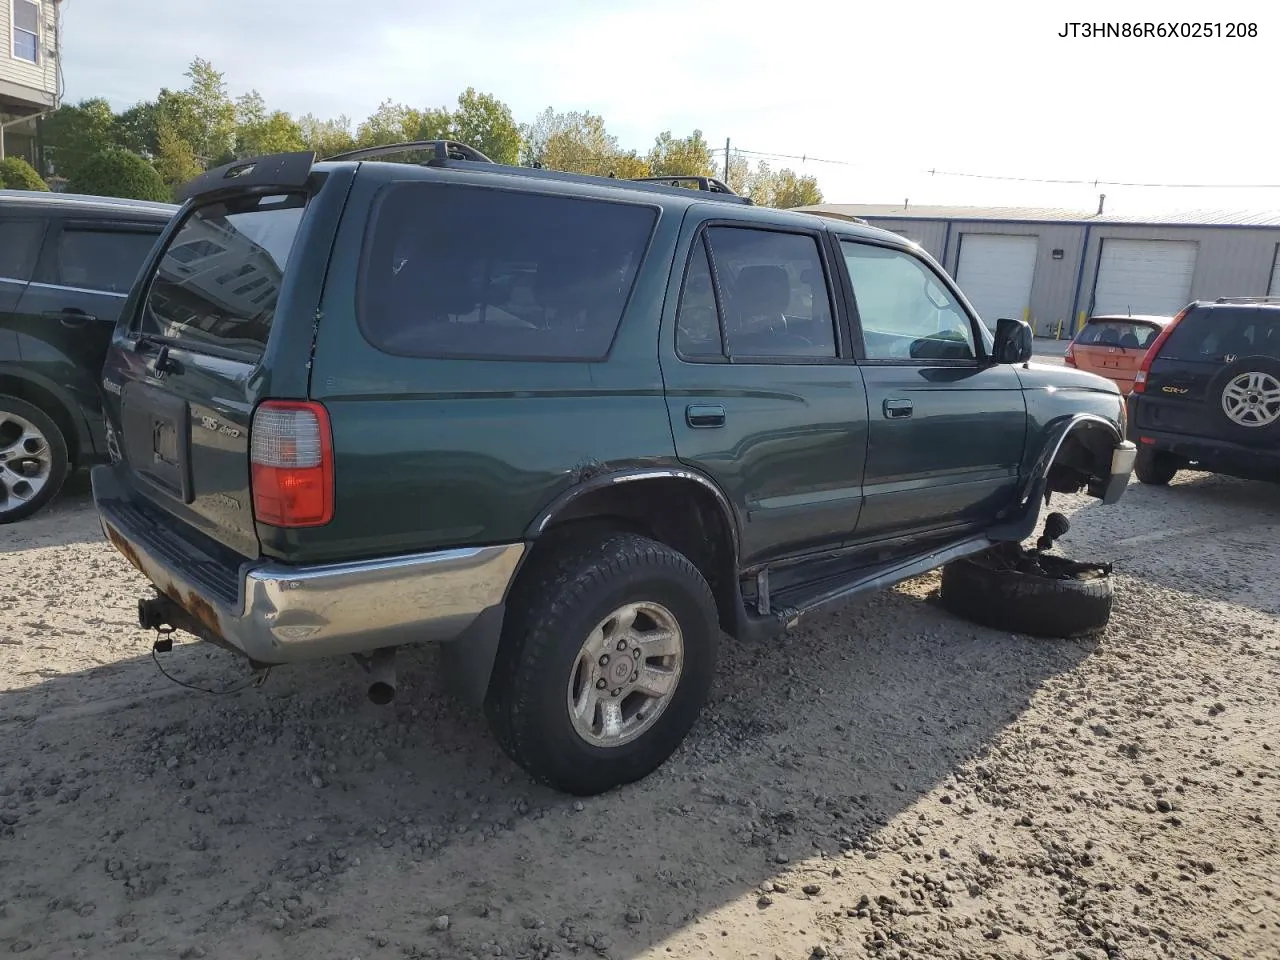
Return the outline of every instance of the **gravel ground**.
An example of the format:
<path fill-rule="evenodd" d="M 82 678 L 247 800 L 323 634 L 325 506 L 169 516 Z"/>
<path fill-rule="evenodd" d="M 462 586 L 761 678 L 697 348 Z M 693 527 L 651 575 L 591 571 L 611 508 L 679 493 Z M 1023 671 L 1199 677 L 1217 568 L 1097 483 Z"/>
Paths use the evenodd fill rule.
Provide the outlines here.
<path fill-rule="evenodd" d="M 33 958 L 441 958 L 558 956 L 777 958 L 1280 958 L 1280 629 L 1279 488 L 1186 474 L 1169 490 L 1133 486 L 1117 508 L 1068 498 L 1070 554 L 1116 560 L 1118 604 L 1111 628 L 1096 642 L 1042 642 L 973 627 L 950 618 L 934 604 L 935 574 L 825 617 L 783 643 L 727 646 L 712 704 L 679 754 L 647 782 L 582 802 L 532 786 L 490 741 L 480 717 L 451 703 L 436 684 L 431 651 L 409 654 L 395 705 L 379 708 L 364 701 L 356 666 L 342 661 L 275 671 L 264 686 L 217 697 L 185 690 L 159 675 L 133 616 L 142 581 L 102 540 L 80 479 L 49 513 L 0 533 L 0 950 Z M 177 679 L 222 688 L 247 679 L 238 661 L 213 647 L 181 642 L 162 662 Z"/>

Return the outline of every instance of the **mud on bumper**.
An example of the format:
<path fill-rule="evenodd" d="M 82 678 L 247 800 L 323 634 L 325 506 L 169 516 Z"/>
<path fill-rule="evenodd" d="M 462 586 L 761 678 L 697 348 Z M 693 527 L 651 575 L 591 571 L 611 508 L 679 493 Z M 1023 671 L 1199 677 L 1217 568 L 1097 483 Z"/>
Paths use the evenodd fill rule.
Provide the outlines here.
<path fill-rule="evenodd" d="M 525 549 L 522 543 L 418 553 L 364 561 L 294 566 L 271 561 L 249 561 L 233 569 L 134 502 L 111 466 L 92 469 L 93 497 L 104 533 L 113 546 L 183 613 L 175 627 L 239 652 L 258 664 L 284 664 L 411 643 L 462 640 L 474 632 L 493 633 L 501 619 L 505 595 Z"/>

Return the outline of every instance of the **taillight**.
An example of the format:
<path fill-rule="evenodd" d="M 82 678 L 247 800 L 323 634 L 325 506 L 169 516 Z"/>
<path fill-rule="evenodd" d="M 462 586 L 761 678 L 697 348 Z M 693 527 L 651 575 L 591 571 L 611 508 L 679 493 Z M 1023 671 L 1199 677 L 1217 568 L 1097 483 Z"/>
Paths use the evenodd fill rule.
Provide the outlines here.
<path fill-rule="evenodd" d="M 1132 392 L 1141 394 L 1145 392 L 1145 386 L 1152 363 L 1161 348 L 1179 322 L 1185 317 L 1195 304 L 1189 304 L 1175 316 L 1169 324 L 1165 326 L 1143 356 L 1139 369 L 1135 374 Z"/>
<path fill-rule="evenodd" d="M 1076 359 L 1074 353 L 1074 344 L 1073 342 L 1069 344 L 1064 357 L 1064 363 L 1066 366 L 1075 367 L 1077 366 Z"/>
<path fill-rule="evenodd" d="M 319 403 L 268 400 L 260 404 L 254 414 L 251 427 L 251 485 L 255 517 L 259 522 L 282 527 L 304 527 L 324 525 L 332 519 L 334 507 L 334 479 L 331 431 L 327 410 Z"/>

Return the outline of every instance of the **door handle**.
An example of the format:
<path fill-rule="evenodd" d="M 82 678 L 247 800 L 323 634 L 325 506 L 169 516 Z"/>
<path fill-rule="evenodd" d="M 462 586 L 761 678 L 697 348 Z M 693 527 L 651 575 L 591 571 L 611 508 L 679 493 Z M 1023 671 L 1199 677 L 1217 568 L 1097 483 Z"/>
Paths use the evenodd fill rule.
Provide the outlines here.
<path fill-rule="evenodd" d="M 44 316 L 49 318 L 56 319 L 66 327 L 81 327 L 97 320 L 96 316 L 75 308 L 66 308 L 61 310 L 44 311 Z"/>
<path fill-rule="evenodd" d="M 909 399 L 885 399 L 883 403 L 883 412 L 885 417 L 889 419 L 901 419 L 910 418 L 913 413 L 913 402 Z"/>
<path fill-rule="evenodd" d="M 689 426 L 695 428 L 710 428 L 724 426 L 726 421 L 726 413 L 722 404 L 691 404 L 686 407 L 686 421 Z"/>

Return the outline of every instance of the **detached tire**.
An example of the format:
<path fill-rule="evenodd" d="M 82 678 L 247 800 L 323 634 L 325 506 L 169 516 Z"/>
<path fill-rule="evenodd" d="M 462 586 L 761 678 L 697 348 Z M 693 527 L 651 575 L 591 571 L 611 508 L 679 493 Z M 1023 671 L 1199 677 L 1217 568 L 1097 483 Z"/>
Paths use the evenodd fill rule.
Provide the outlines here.
<path fill-rule="evenodd" d="M 1108 625 L 1112 609 L 1113 591 L 1108 568 L 1081 564 L 1050 555 L 1033 558 L 1031 554 L 1021 554 L 1021 560 L 1011 559 L 1010 553 L 997 549 L 947 564 L 942 573 L 941 604 L 950 612 L 966 620 L 995 629 L 1038 637 L 1071 639 L 1098 634 Z"/>
<path fill-rule="evenodd" d="M 1177 459 L 1168 452 L 1151 450 L 1148 446 L 1140 446 L 1135 461 L 1134 472 L 1140 482 L 1149 485 L 1167 486 L 1178 472 L 1179 466 Z"/>
<path fill-rule="evenodd" d="M 635 534 L 615 533 L 597 540 L 579 539 L 561 543 L 519 579 L 508 602 L 503 633 L 485 705 L 488 722 L 504 751 L 536 780 L 573 795 L 593 795 L 645 777 L 669 758 L 694 724 L 711 688 L 720 630 L 715 600 L 703 576 L 685 556 L 660 543 Z"/>
<path fill-rule="evenodd" d="M 52 418 L 39 408 L 28 402 L 9 395 L 0 395 L 0 524 L 20 521 L 38 512 L 58 494 L 69 472 L 69 458 L 67 442 L 61 430 Z"/>

